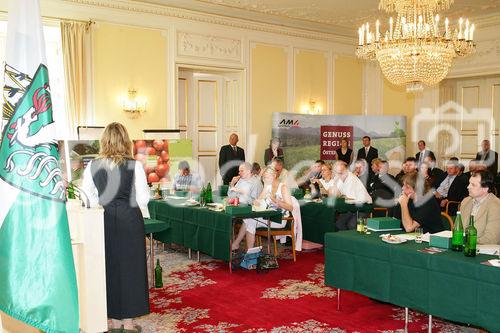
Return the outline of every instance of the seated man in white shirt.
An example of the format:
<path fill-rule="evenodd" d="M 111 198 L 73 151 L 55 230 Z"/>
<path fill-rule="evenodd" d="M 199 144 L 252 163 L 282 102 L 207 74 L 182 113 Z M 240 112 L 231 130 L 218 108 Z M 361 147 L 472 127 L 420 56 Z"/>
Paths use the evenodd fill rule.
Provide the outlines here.
<path fill-rule="evenodd" d="M 262 183 L 252 176 L 252 165 L 246 161 L 239 166 L 239 176 L 234 177 L 230 183 L 228 193 L 228 198 L 239 198 L 240 203 L 244 204 L 251 205 L 255 199 L 257 199 L 261 192 L 263 187 Z"/>
<path fill-rule="evenodd" d="M 372 200 L 361 180 L 348 170 L 345 162 L 337 161 L 334 167 L 334 171 L 335 175 L 334 179 L 334 183 L 329 193 L 334 196 L 345 196 L 346 200 L 351 200 L 358 205 L 361 205 L 365 203 L 372 203 Z M 353 212 L 340 214 L 336 222 L 336 226 L 338 230 L 351 230 L 356 228 L 356 218 L 357 214 Z M 359 212 L 358 217 L 367 217 L 367 213 Z"/>

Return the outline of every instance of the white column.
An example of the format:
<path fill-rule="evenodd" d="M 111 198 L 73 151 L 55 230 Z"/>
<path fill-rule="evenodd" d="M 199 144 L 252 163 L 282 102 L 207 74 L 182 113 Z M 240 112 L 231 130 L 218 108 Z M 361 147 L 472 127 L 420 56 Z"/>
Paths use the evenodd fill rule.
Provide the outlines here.
<path fill-rule="evenodd" d="M 367 62 L 363 64 L 363 73 L 362 96 L 362 107 L 363 115 L 383 115 L 383 76 L 377 63 L 373 62 Z"/>

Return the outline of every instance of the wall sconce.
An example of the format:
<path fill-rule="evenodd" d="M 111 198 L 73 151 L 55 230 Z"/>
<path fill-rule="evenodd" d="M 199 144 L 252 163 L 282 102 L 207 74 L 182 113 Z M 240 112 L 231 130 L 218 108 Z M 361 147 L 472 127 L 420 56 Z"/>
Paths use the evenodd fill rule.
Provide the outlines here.
<path fill-rule="evenodd" d="M 127 113 L 130 118 L 135 118 L 139 117 L 142 113 L 146 112 L 147 100 L 146 98 L 137 95 L 137 91 L 134 89 L 128 89 L 128 96 L 122 98 L 122 105 L 123 111 Z"/>
<path fill-rule="evenodd" d="M 322 112 L 322 108 L 321 105 L 315 103 L 317 102 L 311 98 L 309 101 L 309 104 L 304 104 L 302 107 L 302 113 L 311 114 L 319 114 Z"/>

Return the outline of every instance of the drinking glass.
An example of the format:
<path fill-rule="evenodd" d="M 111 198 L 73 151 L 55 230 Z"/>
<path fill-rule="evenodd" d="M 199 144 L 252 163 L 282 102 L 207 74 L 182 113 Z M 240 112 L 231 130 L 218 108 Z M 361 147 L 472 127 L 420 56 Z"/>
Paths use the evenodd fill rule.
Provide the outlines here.
<path fill-rule="evenodd" d="M 200 195 L 200 201 L 199 199 L 200 203 L 200 207 L 205 207 L 206 205 L 206 201 L 204 196 L 202 195 Z"/>
<path fill-rule="evenodd" d="M 357 229 L 356 229 L 358 233 L 364 233 L 364 231 L 363 218 L 358 218 L 357 221 Z"/>
<path fill-rule="evenodd" d="M 419 227 L 415 229 L 415 242 L 418 243 L 422 243 L 423 229 Z"/>

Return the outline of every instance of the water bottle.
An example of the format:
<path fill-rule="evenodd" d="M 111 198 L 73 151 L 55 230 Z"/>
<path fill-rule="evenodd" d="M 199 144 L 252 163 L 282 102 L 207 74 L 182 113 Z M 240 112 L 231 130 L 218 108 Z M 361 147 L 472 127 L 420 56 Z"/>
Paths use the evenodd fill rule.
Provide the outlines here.
<path fill-rule="evenodd" d="M 157 261 L 155 269 L 155 288 L 161 288 L 163 287 L 162 276 L 162 268 L 160 265 L 159 259 L 157 259 Z"/>

